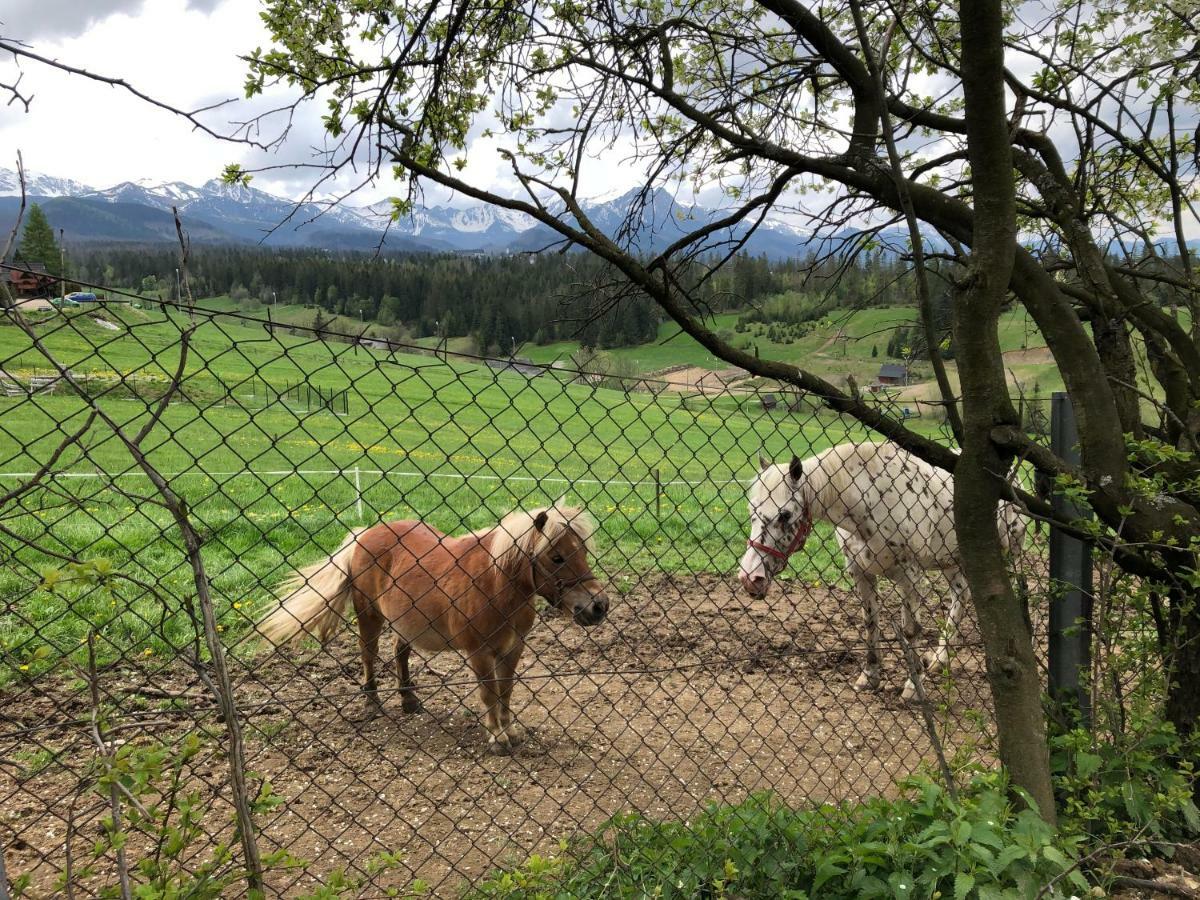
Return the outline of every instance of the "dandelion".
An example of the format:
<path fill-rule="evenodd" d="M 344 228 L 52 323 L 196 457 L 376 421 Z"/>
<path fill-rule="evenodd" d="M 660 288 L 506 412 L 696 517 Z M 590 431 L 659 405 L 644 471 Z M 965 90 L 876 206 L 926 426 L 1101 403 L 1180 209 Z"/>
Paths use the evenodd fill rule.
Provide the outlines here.
<path fill-rule="evenodd" d="M 235 601 L 232 605 L 235 610 L 243 608 L 241 602 L 237 602 Z"/>
<path fill-rule="evenodd" d="M 18 667 L 20 671 L 28 671 L 30 667 L 28 664 L 22 664 Z"/>
<path fill-rule="evenodd" d="M 143 651 L 143 655 L 147 657 L 151 656 L 155 653 L 152 648 L 147 648 Z"/>

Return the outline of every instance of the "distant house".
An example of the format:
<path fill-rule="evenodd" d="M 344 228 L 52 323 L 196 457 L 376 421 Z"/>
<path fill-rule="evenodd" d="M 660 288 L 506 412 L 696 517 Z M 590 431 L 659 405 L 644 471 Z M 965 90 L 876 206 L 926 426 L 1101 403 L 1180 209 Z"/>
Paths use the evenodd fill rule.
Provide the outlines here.
<path fill-rule="evenodd" d="M 359 345 L 368 349 L 387 351 L 392 349 L 391 343 L 385 339 L 375 338 L 361 338 L 358 342 Z"/>
<path fill-rule="evenodd" d="M 775 409 L 778 402 L 776 396 L 773 394 L 766 394 L 761 397 L 761 404 L 764 411 L 769 411 Z"/>
<path fill-rule="evenodd" d="M 886 363 L 881 365 L 876 381 L 877 384 L 885 386 L 906 386 L 908 382 L 908 378 L 905 366 L 901 364 Z"/>
<path fill-rule="evenodd" d="M 523 375 L 528 378 L 538 377 L 544 373 L 544 367 L 537 365 L 527 358 L 514 356 L 507 359 L 487 359 L 486 364 L 492 369 L 503 372 L 510 371 Z"/>
<path fill-rule="evenodd" d="M 58 279 L 48 273 L 46 267 L 39 263 L 29 263 L 20 270 L 0 269 L 0 284 L 7 284 L 10 290 L 18 297 L 25 296 L 45 295 L 51 292 L 56 284 Z"/>

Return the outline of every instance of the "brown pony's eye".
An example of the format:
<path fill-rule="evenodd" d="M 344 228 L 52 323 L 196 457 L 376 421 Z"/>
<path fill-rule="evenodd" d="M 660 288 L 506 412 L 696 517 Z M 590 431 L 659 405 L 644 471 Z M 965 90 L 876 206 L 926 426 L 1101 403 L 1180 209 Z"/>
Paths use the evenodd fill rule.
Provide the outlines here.
<path fill-rule="evenodd" d="M 558 564 L 562 564 L 566 560 L 560 555 L 556 554 L 551 557 L 553 563 Z"/>

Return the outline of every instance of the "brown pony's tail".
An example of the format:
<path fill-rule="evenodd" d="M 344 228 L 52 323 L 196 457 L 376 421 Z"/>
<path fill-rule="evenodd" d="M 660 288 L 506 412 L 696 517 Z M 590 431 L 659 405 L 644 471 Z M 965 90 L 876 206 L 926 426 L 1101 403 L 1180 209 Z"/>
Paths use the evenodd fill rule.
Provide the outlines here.
<path fill-rule="evenodd" d="M 300 570 L 281 587 L 284 593 L 278 608 L 257 624 L 257 632 L 271 645 L 280 646 L 308 635 L 317 637 L 323 645 L 332 637 L 343 618 L 351 596 L 351 561 L 357 546 L 357 540 L 364 528 L 352 530 L 333 555 Z"/>

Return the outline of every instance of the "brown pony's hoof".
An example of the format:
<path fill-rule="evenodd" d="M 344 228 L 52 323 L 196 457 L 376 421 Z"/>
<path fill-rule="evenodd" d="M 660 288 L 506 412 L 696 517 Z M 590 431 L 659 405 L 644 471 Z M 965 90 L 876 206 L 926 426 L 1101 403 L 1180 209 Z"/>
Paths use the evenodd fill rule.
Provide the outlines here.
<path fill-rule="evenodd" d="M 512 722 L 506 730 L 507 735 L 510 743 L 514 745 L 524 743 L 528 736 L 528 730 L 522 726 Z"/>
<path fill-rule="evenodd" d="M 500 741 L 493 737 L 489 738 L 488 747 L 490 753 L 499 756 L 507 756 L 511 755 L 513 749 L 511 744 L 508 740 Z"/>
<path fill-rule="evenodd" d="M 416 714 L 424 711 L 424 706 L 420 699 L 413 695 L 409 694 L 402 695 L 402 711 L 406 714 Z"/>
<path fill-rule="evenodd" d="M 360 722 L 368 722 L 382 715 L 384 711 L 382 704 L 376 699 L 365 700 L 359 714 L 353 718 L 353 721 Z"/>

